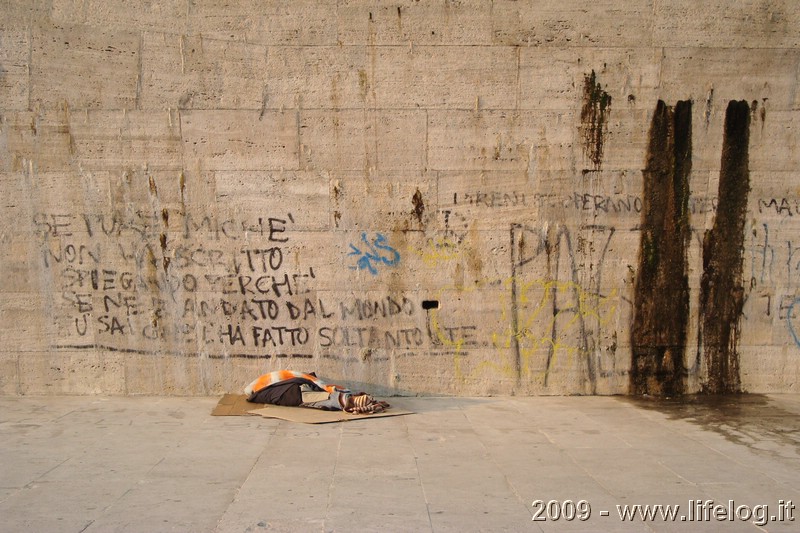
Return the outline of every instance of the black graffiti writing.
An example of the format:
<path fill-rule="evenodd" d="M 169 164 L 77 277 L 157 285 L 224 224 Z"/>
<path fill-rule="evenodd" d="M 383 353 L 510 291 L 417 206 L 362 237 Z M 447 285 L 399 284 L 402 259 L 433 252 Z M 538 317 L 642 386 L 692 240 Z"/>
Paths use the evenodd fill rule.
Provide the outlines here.
<path fill-rule="evenodd" d="M 792 217 L 796 215 L 800 215 L 800 200 L 796 199 L 789 199 L 785 197 L 777 198 L 758 199 L 758 212 L 763 213 L 766 211 L 770 212 L 774 211 L 776 215 Z"/>
<path fill-rule="evenodd" d="M 309 330 L 304 327 L 286 327 L 276 326 L 268 327 L 252 326 L 251 330 L 254 346 L 261 347 L 278 347 L 288 345 L 293 347 L 306 345 L 310 337 Z"/>
<path fill-rule="evenodd" d="M 447 342 L 451 345 L 458 343 L 461 347 L 473 347 L 479 344 L 476 338 L 477 326 L 458 326 L 450 327 L 440 325 L 441 332 L 445 334 Z"/>
<path fill-rule="evenodd" d="M 379 317 L 384 318 L 388 318 L 397 315 L 402 315 L 411 316 L 415 311 L 415 304 L 405 296 L 397 300 L 389 295 L 384 298 L 377 300 L 362 299 L 357 298 L 350 302 L 341 302 L 339 307 L 340 311 L 340 319 L 345 320 L 351 317 L 360 320 L 365 320 Z"/>
<path fill-rule="evenodd" d="M 460 198 L 458 193 L 453 193 L 453 205 L 463 204 L 488 207 L 490 208 L 501 207 L 514 207 L 527 205 L 525 192 L 512 191 L 510 192 L 492 191 L 486 192 L 477 191 L 475 192 L 469 192 L 461 193 Z"/>
<path fill-rule="evenodd" d="M 101 235 L 118 237 L 125 236 L 135 236 L 141 239 L 157 236 L 162 229 L 162 216 L 138 210 L 130 214 L 99 214 L 85 213 L 81 215 L 85 230 L 90 238 Z"/>
<path fill-rule="evenodd" d="M 689 210 L 691 214 L 695 214 L 716 213 L 718 205 L 718 197 L 702 197 L 690 196 L 688 200 Z"/>
<path fill-rule="evenodd" d="M 128 317 L 139 314 L 139 307 L 136 294 L 124 294 L 120 292 L 115 295 L 104 295 L 102 300 L 104 309 L 106 313 L 122 309 Z"/>
<path fill-rule="evenodd" d="M 133 326 L 131 320 L 126 318 L 120 319 L 119 317 L 110 315 L 102 315 L 97 317 L 97 321 L 102 326 L 98 329 L 98 333 L 108 333 L 111 335 L 130 335 L 133 331 Z"/>
<path fill-rule="evenodd" d="M 61 273 L 61 290 L 72 292 L 85 289 L 102 292 L 119 290 L 133 292 L 151 292 L 155 291 L 168 294 L 173 297 L 180 292 L 195 293 L 198 289 L 198 278 L 190 273 L 179 275 L 158 272 L 148 275 L 141 273 L 135 273 L 104 268 L 94 269 L 78 269 L 66 266 Z"/>
<path fill-rule="evenodd" d="M 605 195 L 575 191 L 565 204 L 579 211 L 585 211 L 615 214 L 641 213 L 643 206 L 641 197 L 634 195 Z M 692 214 L 716 213 L 718 201 L 717 197 L 689 197 L 688 202 L 688 210 Z"/>
<path fill-rule="evenodd" d="M 195 246 L 179 245 L 174 248 L 174 252 L 171 258 L 171 266 L 178 268 L 185 268 L 193 266 L 205 267 L 206 268 L 221 267 L 229 269 L 233 269 L 233 262 L 226 259 L 226 254 L 223 250 L 207 248 L 203 246 Z"/>
<path fill-rule="evenodd" d="M 548 384 L 550 370 L 560 348 L 565 348 L 578 354 L 587 377 L 588 392 L 595 393 L 596 379 L 600 372 L 599 363 L 590 352 L 602 343 L 597 322 L 608 300 L 601 290 L 603 269 L 613 236 L 617 232 L 613 226 L 587 225 L 572 231 L 568 226 L 546 224 L 540 227 L 511 224 L 511 325 L 513 334 L 510 339 L 515 358 L 513 370 L 518 375 L 522 372 L 523 352 L 526 358 L 540 346 L 548 346 L 544 362 L 544 386 Z M 528 327 L 536 291 L 540 292 L 538 308 L 548 308 L 548 314 L 552 313 L 553 320 L 548 331 L 534 331 Z M 584 248 L 597 248 L 589 264 L 586 252 L 579 253 L 575 244 L 583 232 L 583 242 L 593 241 L 597 246 Z M 583 283 L 581 276 L 587 271 L 594 273 Z"/>
<path fill-rule="evenodd" d="M 91 247 L 83 244 L 76 245 L 71 243 L 64 244 L 59 241 L 52 241 L 45 244 L 42 249 L 42 255 L 44 267 L 49 268 L 63 263 L 71 265 L 98 264 L 101 259 L 101 253 L 99 243 Z"/>
<path fill-rule="evenodd" d="M 199 217 L 191 214 L 186 214 L 182 223 L 184 239 L 199 235 L 205 237 L 210 237 L 215 240 L 220 240 L 224 238 L 231 240 L 236 240 L 246 235 L 266 236 L 270 242 L 288 242 L 288 237 L 283 235 L 287 230 L 287 223 L 294 222 L 293 216 L 290 212 L 286 218 L 268 217 L 259 217 L 253 221 L 228 219 L 221 221 L 209 215 Z"/>
<path fill-rule="evenodd" d="M 381 348 L 406 348 L 423 346 L 425 340 L 425 336 L 420 328 L 416 327 L 411 328 L 383 329 L 373 326 L 337 326 L 333 327 L 323 327 L 318 330 L 319 344 L 322 348 L 334 347 Z"/>
<path fill-rule="evenodd" d="M 76 217 L 70 214 L 52 214 L 38 213 L 33 216 L 34 234 L 41 238 L 51 237 L 73 236 L 73 229 L 72 225 Z"/>
<path fill-rule="evenodd" d="M 220 240 L 224 239 L 237 240 L 248 236 L 263 236 L 272 242 L 288 242 L 287 225 L 294 222 L 294 217 L 290 212 L 284 217 L 257 217 L 253 219 L 220 219 L 211 215 L 175 212 L 171 213 L 167 210 L 155 212 L 143 210 L 135 210 L 108 214 L 104 213 L 36 213 L 33 217 L 34 233 L 41 238 L 73 236 L 77 232 L 86 232 L 89 237 L 104 236 L 112 237 L 133 236 L 143 239 L 156 237 L 166 229 L 170 222 L 180 217 L 179 227 L 184 238 L 200 237 L 206 239 Z"/>
<path fill-rule="evenodd" d="M 272 294 L 278 297 L 286 295 L 290 296 L 310 292 L 311 288 L 307 284 L 308 280 L 315 278 L 312 268 L 308 274 L 288 273 L 273 275 L 267 275 L 256 277 L 244 275 L 228 274 L 219 275 L 207 274 L 203 277 L 212 290 L 227 295 L 233 294 L 252 295 L 263 295 Z"/>
<path fill-rule="evenodd" d="M 637 196 L 633 196 L 629 195 L 620 197 L 615 197 L 585 193 L 574 192 L 573 197 L 574 208 L 581 211 L 594 211 L 606 213 L 618 213 L 622 212 L 627 213 L 640 213 L 642 209 L 642 200 Z"/>
<path fill-rule="evenodd" d="M 62 294 L 62 298 L 67 302 L 76 308 L 79 313 L 88 313 L 92 311 L 94 306 L 91 293 L 82 293 L 71 291 L 64 291 Z"/>
<path fill-rule="evenodd" d="M 251 272 L 259 272 L 263 273 L 272 272 L 279 270 L 283 264 L 283 250 L 279 247 L 270 247 L 265 249 L 245 249 L 240 252 L 246 257 L 246 264 Z"/>

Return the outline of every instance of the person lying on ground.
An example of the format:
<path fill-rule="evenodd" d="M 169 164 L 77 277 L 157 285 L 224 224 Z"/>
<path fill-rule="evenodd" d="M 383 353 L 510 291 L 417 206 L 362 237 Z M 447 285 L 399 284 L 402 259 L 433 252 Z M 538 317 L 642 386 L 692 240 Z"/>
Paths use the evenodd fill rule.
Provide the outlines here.
<path fill-rule="evenodd" d="M 390 407 L 388 403 L 377 400 L 373 397 L 363 392 L 355 393 L 346 388 L 326 383 L 318 378 L 314 372 L 305 373 L 289 370 L 278 370 L 260 376 L 245 388 L 248 402 L 286 406 L 300 406 L 331 410 L 341 410 L 351 413 L 374 413 L 381 412 Z M 303 389 L 310 391 L 326 392 L 328 395 L 326 399 L 318 401 L 303 402 Z"/>

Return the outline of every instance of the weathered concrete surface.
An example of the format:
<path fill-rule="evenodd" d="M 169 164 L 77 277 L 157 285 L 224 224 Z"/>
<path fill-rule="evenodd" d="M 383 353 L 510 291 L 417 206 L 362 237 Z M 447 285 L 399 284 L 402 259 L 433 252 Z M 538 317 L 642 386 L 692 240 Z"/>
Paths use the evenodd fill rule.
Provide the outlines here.
<path fill-rule="evenodd" d="M 721 397 L 707 403 L 632 401 L 621 397 L 435 398 L 396 398 L 392 402 L 415 411 L 412 415 L 338 424 L 306 425 L 256 417 L 210 417 L 216 398 L 135 397 L 0 397 L 0 446 L 4 452 L 0 476 L 0 531 L 120 532 L 371 531 L 611 531 L 628 532 L 711 531 L 762 532 L 796 531 L 798 498 L 800 398 L 796 395 Z M 674 506 L 674 518 L 643 518 L 620 519 L 618 505 Z M 549 516 L 553 519 L 556 506 L 574 519 L 532 520 Z M 719 521 L 730 506 L 739 515 Z"/>
<path fill-rule="evenodd" d="M 481 395 L 666 393 L 708 391 L 795 392 L 800 372 L 797 230 L 800 202 L 798 133 L 800 16 L 793 2 L 606 0 L 437 1 L 271 0 L 258 2 L 3 0 L 0 11 L 0 394 L 209 394 L 237 390 L 263 371 L 289 367 L 359 381 L 388 393 Z M 652 116 L 680 104 L 691 109 L 665 143 L 688 148 L 681 173 L 648 170 L 648 151 L 658 137 Z M 734 140 L 726 137 L 726 114 L 732 100 L 750 119 Z M 646 182 L 680 175 L 679 198 L 646 192 L 671 188 Z M 734 158 L 738 169 L 731 181 L 720 177 Z"/>

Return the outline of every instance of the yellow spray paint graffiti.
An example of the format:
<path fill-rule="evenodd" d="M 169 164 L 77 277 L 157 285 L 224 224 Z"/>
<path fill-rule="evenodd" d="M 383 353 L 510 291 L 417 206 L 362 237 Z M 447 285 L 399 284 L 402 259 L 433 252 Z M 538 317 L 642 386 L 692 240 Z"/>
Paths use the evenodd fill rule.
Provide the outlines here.
<path fill-rule="evenodd" d="M 426 239 L 425 245 L 412 250 L 423 262 L 426 266 L 433 267 L 454 260 L 460 260 L 463 255 L 463 251 L 460 245 L 454 238 L 447 236 Z"/>
<path fill-rule="evenodd" d="M 576 283 L 553 280 L 530 280 L 518 284 L 518 327 L 507 338 L 509 343 L 512 336 L 517 339 L 520 355 L 520 375 L 542 380 L 546 383 L 549 372 L 556 367 L 575 367 L 593 355 L 600 333 L 609 327 L 616 316 L 619 300 L 616 288 L 608 295 L 602 295 L 587 290 Z M 509 305 L 503 309 L 509 312 L 513 306 Z"/>
<path fill-rule="evenodd" d="M 512 347 L 518 344 L 521 364 L 519 371 L 526 379 L 545 384 L 548 374 L 555 368 L 576 368 L 587 358 L 592 356 L 602 332 L 613 328 L 621 299 L 616 289 L 605 296 L 585 289 L 576 283 L 551 280 L 515 280 L 510 278 L 500 282 L 484 282 L 468 288 L 446 287 L 436 295 L 444 301 L 446 293 L 452 290 L 486 293 L 483 289 L 489 285 L 505 287 L 499 303 L 500 319 L 497 326 L 489 329 L 490 346 L 498 349 L 498 359 L 483 360 L 468 369 L 464 369 L 463 358 L 475 340 L 465 335 L 459 335 L 459 329 L 444 326 L 441 309 L 430 309 L 429 326 L 433 341 L 452 352 L 454 376 L 461 382 L 477 379 L 488 372 L 507 378 L 516 378 L 518 370 L 513 359 Z M 511 319 L 513 307 L 509 294 L 513 282 L 519 283 L 518 324 L 516 330 Z M 572 303 L 559 308 L 553 305 L 558 301 Z"/>
<path fill-rule="evenodd" d="M 605 245 L 593 261 L 577 262 L 568 230 L 562 226 L 545 226 L 539 229 L 517 226 L 512 229 L 512 248 L 520 250 L 516 256 L 512 253 L 512 276 L 502 280 L 485 280 L 474 285 L 442 288 L 439 294 L 440 300 L 446 300 L 445 292 L 456 291 L 461 294 L 480 291 L 478 301 L 494 288 L 499 300 L 494 303 L 498 312 L 496 324 L 483 324 L 481 329 L 490 332 L 480 347 L 497 349 L 496 357 L 484 357 L 479 362 L 468 361 L 464 356 L 475 344 L 473 339 L 458 335 L 459 330 L 449 327 L 448 320 L 454 319 L 437 309 L 429 310 L 428 325 L 432 342 L 446 348 L 452 353 L 454 374 L 461 383 L 477 379 L 490 372 L 499 377 L 515 379 L 518 384 L 531 384 L 547 390 L 549 378 L 556 374 L 577 377 L 585 384 L 587 393 L 595 392 L 597 375 L 607 375 L 601 364 L 602 351 L 611 352 L 612 364 L 617 340 L 616 323 L 620 323 L 621 304 L 630 304 L 617 288 L 601 291 L 600 267 L 614 232 L 612 228 L 592 227 L 580 228 L 582 232 L 605 232 Z M 447 260 L 445 255 L 437 255 L 436 260 Z M 578 240 L 589 238 L 578 234 Z M 454 254 L 450 259 L 461 258 Z"/>

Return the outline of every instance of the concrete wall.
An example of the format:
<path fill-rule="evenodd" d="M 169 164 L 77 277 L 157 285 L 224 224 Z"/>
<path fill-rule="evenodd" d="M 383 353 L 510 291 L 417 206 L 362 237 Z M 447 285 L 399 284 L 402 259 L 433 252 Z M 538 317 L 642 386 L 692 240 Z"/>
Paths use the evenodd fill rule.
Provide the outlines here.
<path fill-rule="evenodd" d="M 795 391 L 800 369 L 800 243 L 799 64 L 800 14 L 793 0 L 714 1 L 674 0 L 502 0 L 486 1 L 234 0 L 230 1 L 6 0 L 0 3 L 1 394 L 212 394 L 240 389 L 260 372 L 282 368 L 309 370 L 380 393 L 507 394 L 672 394 L 704 390 Z"/>

